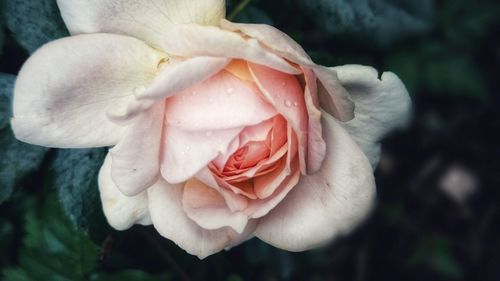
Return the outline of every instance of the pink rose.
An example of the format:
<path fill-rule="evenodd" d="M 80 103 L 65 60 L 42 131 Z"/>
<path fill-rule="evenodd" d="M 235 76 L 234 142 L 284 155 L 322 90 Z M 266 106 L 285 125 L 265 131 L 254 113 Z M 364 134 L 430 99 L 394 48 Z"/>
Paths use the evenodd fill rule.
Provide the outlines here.
<path fill-rule="evenodd" d="M 375 188 L 372 168 L 378 161 L 379 141 L 383 134 L 402 121 L 410 103 L 405 87 L 393 73 L 384 73 L 379 80 L 377 71 L 369 67 L 354 65 L 331 68 L 316 65 L 295 41 L 269 25 L 237 24 L 224 20 L 225 4 L 223 0 L 160 1 L 58 0 L 62 15 L 73 36 L 49 43 L 36 52 L 22 68 L 15 87 L 13 129 L 18 139 L 38 145 L 71 148 L 112 146 L 100 172 L 99 185 L 105 215 L 112 226 L 121 230 L 136 224 L 153 224 L 160 234 L 176 243 L 188 252 L 202 258 L 242 242 L 254 236 L 277 247 L 292 251 L 302 251 L 322 244 L 349 231 L 367 215 L 374 201 Z"/>

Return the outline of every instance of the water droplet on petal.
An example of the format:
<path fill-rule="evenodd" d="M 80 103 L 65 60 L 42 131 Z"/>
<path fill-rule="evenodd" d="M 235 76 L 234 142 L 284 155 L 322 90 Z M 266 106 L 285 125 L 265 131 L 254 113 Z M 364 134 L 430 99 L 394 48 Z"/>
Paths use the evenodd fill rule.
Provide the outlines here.
<path fill-rule="evenodd" d="M 190 146 L 186 146 L 185 150 L 188 151 L 192 150 L 191 149 L 191 147 Z"/>
<path fill-rule="evenodd" d="M 228 94 L 232 94 L 234 92 L 234 88 L 228 88 L 227 91 Z"/>
<path fill-rule="evenodd" d="M 298 106 L 298 102 L 294 102 L 293 104 L 295 108 L 296 107 Z"/>
<path fill-rule="evenodd" d="M 209 98 L 209 103 L 214 103 L 214 98 Z"/>
<path fill-rule="evenodd" d="M 291 107 L 292 105 L 292 101 L 288 100 L 287 101 L 286 99 L 285 104 L 287 107 Z"/>

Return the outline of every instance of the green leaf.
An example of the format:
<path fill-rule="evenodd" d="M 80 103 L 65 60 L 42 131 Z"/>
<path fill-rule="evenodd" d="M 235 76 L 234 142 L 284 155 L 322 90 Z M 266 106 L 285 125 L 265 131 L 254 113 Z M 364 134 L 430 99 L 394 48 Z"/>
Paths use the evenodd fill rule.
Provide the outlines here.
<path fill-rule="evenodd" d="M 57 190 L 58 197 L 64 210 L 72 222 L 82 228 L 96 227 L 102 224 L 104 219 L 102 213 L 97 180 L 98 174 L 106 153 L 106 149 L 66 149 L 66 150 L 57 150 L 53 164 L 53 184 Z"/>
<path fill-rule="evenodd" d="M 397 1 L 341 0 L 320 0 L 316 1 L 300 0 L 299 2 L 304 9 L 308 11 L 318 25 L 331 34 L 355 33 L 364 39 L 369 38 L 375 40 L 375 43 L 383 46 L 390 44 L 398 39 L 427 31 L 432 27 L 434 20 L 434 5 L 432 0 L 425 0 L 416 2 L 411 0 Z"/>
<path fill-rule="evenodd" d="M 27 50 L 32 53 L 41 46 L 48 42 L 68 35 L 68 32 L 61 17 L 55 0 L 6 0 L 6 23 L 8 28 L 13 34 L 15 39 Z"/>
<path fill-rule="evenodd" d="M 40 210 L 32 210 L 26 214 L 25 227 L 26 235 L 23 241 L 23 246 L 20 251 L 19 259 L 20 263 L 18 267 L 5 269 L 3 272 L 6 281 L 31 280 L 35 281 L 42 280 L 63 281 L 76 280 L 86 280 L 90 272 L 95 268 L 97 260 L 97 248 L 84 233 L 76 229 L 65 216 L 55 198 L 49 196 Z"/>
<path fill-rule="evenodd" d="M 13 88 L 16 77 L 13 75 L 8 74 L 0 73 L 0 130 L 8 126 L 10 121 L 10 117 L 12 116 L 11 108 Z"/>
<path fill-rule="evenodd" d="M 125 270 L 120 272 L 112 273 L 97 273 L 92 276 L 91 281 L 125 281 L 123 280 L 130 281 L 168 281 L 173 279 L 168 275 L 164 274 L 160 276 L 154 276 L 139 270 Z"/>
<path fill-rule="evenodd" d="M 0 204 L 10 197 L 16 184 L 28 174 L 36 170 L 42 162 L 46 152 L 48 149 L 23 143 L 15 139 L 9 126 L 9 121 L 12 115 L 11 108 L 12 92 L 15 76 L 7 74 L 0 74 L 0 147 L 2 148 L 0 151 Z"/>
<path fill-rule="evenodd" d="M 459 279 L 464 276 L 461 268 L 451 253 L 450 244 L 446 237 L 437 235 L 431 235 L 422 239 L 418 244 L 413 255 L 409 260 L 409 266 L 421 265 L 425 266 L 448 278 Z"/>
<path fill-rule="evenodd" d="M 35 171 L 41 164 L 48 149 L 23 143 L 17 140 L 16 140 L 9 127 L 0 130 L 0 147 L 2 148 L 0 151 L 0 204 L 7 200 L 11 195 L 16 184 L 28 174 Z"/>

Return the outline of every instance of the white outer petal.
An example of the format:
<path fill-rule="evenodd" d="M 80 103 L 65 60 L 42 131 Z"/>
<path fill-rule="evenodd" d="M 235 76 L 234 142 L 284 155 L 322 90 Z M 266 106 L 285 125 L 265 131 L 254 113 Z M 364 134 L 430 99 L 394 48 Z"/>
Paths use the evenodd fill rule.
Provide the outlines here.
<path fill-rule="evenodd" d="M 134 99 L 135 89 L 148 83 L 156 73 L 158 61 L 164 56 L 139 40 L 126 36 L 107 34 L 90 34 L 70 37 L 54 41 L 44 46 L 32 55 L 21 69 L 16 82 L 14 94 L 12 128 L 17 138 L 25 142 L 51 147 L 76 148 L 107 146 L 116 144 L 123 135 L 125 127 L 116 125 L 107 118 L 106 111 L 113 109 L 124 109 L 131 99 Z"/>
<path fill-rule="evenodd" d="M 149 215 L 147 193 L 143 192 L 135 196 L 129 197 L 122 194 L 116 186 L 111 178 L 111 170 L 112 160 L 109 154 L 108 154 L 99 173 L 98 181 L 100 194 L 104 213 L 110 225 L 117 230 L 124 230 L 129 228 L 135 224 L 149 225 L 152 223 Z"/>
<path fill-rule="evenodd" d="M 336 71 L 340 81 L 355 103 L 355 118 L 345 123 L 341 124 L 348 132 L 354 140 L 358 143 L 369 159 L 373 167 L 378 164 L 380 153 L 380 141 L 384 135 L 388 133 L 392 129 L 403 126 L 408 122 L 411 111 L 411 99 L 402 81 L 393 72 L 384 72 L 379 80 L 378 71 L 369 66 L 353 65 L 346 65 L 333 68 Z"/>
<path fill-rule="evenodd" d="M 152 221 L 154 226 L 161 235 L 175 243 L 189 253 L 197 256 L 201 259 L 218 252 L 227 247 L 233 246 L 246 240 L 251 234 L 255 226 L 254 224 L 250 223 L 242 234 L 237 233 L 229 227 L 226 227 L 215 230 L 207 230 L 200 227 L 195 222 L 188 218 L 183 208 L 182 203 L 183 186 L 179 184 L 175 185 L 168 184 L 166 181 L 161 180 L 148 189 L 149 207 Z"/>
<path fill-rule="evenodd" d="M 165 32 L 168 27 L 174 25 L 192 23 L 204 25 L 217 25 L 225 15 L 225 0 L 219 0 L 107 0 L 57 0 L 63 18 L 71 34 L 92 33 L 112 33 L 129 35 L 143 40 L 157 47 L 164 38 Z M 175 41 L 176 38 L 169 38 Z"/>
<path fill-rule="evenodd" d="M 322 245 L 337 237 L 350 231 L 364 219 L 373 206 L 375 193 L 375 184 L 372 170 L 367 158 L 343 128 L 339 125 L 335 119 L 326 113 L 323 113 L 323 134 L 327 147 L 327 155 L 320 170 L 314 174 L 301 177 L 300 181 L 290 192 L 283 201 L 268 214 L 260 220 L 255 233 L 256 237 L 276 247 L 291 251 L 304 251 Z"/>

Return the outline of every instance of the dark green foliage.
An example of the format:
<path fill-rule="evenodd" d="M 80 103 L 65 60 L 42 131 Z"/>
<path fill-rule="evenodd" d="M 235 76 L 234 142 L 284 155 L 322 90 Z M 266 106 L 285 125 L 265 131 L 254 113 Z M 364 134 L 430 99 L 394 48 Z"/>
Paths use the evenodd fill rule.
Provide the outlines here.
<path fill-rule="evenodd" d="M 69 281 L 86 280 L 92 269 L 96 266 L 97 258 L 97 248 L 84 233 L 77 230 L 73 224 L 64 216 L 55 198 L 51 197 L 46 199 L 41 207 L 30 210 L 28 210 L 25 219 L 25 229 L 26 235 L 23 241 L 23 246 L 19 253 L 19 266 L 15 268 L 9 268 L 4 271 L 5 280 L 9 281 L 40 280 Z"/>
<path fill-rule="evenodd" d="M 6 24 L 8 28 L 14 35 L 19 44 L 31 53 L 43 45 L 48 42 L 68 35 L 68 32 L 60 16 L 58 8 L 55 0 L 6 0 L 5 6 Z"/>
<path fill-rule="evenodd" d="M 74 150 L 58 150 L 52 163 L 53 185 L 56 189 L 60 201 L 63 209 L 73 223 L 85 229 L 104 223 L 102 217 L 102 213 L 97 183 L 97 177 L 104 158 L 107 152 L 106 149 L 76 149 Z"/>
<path fill-rule="evenodd" d="M 432 0 L 428 0 L 414 1 L 410 0 L 400 1 L 390 1 L 382 0 L 378 1 L 362 0 L 319 0 L 315 1 L 303 0 L 299 0 L 301 6 L 308 10 L 318 25 L 325 30 L 333 34 L 353 33 L 376 42 L 377 44 L 385 46 L 401 38 L 424 32 L 428 30 L 432 27 L 434 16 L 434 4 Z"/>
<path fill-rule="evenodd" d="M 15 77 L 7 74 L 0 74 L 0 164 L 0 204 L 9 198 L 16 184 L 21 182 L 24 177 L 37 169 L 42 162 L 44 156 L 47 150 L 46 148 L 25 144 L 15 139 L 9 125 L 10 119 L 12 114 L 11 109 L 12 91 Z"/>

